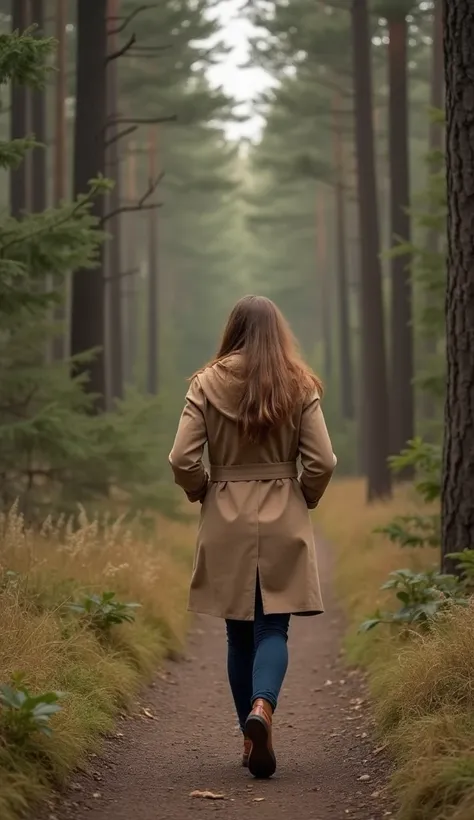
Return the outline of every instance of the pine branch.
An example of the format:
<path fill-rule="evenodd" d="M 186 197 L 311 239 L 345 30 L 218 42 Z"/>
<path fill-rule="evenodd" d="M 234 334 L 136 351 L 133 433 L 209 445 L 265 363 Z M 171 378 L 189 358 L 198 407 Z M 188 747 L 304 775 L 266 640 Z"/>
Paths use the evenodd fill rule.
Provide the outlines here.
<path fill-rule="evenodd" d="M 123 213 L 133 212 L 145 210 L 152 210 L 161 207 L 161 203 L 147 203 L 147 201 L 154 192 L 164 177 L 164 172 L 161 172 L 156 178 L 151 180 L 148 187 L 136 204 L 130 205 L 123 205 L 103 217 L 102 224 Z"/>
<path fill-rule="evenodd" d="M 33 36 L 34 27 L 30 27 L 24 32 L 17 31 L 6 34 L 0 34 L 0 83 L 4 84 L 9 81 L 36 88 L 42 88 L 46 81 L 47 75 L 52 69 L 48 62 L 48 58 L 53 51 L 55 44 L 53 38 L 39 39 Z"/>
<path fill-rule="evenodd" d="M 39 390 L 39 385 L 34 385 L 22 400 L 14 403 L 0 405 L 0 413 L 13 415 L 22 418 L 27 418 L 25 412 L 33 399 Z"/>
<path fill-rule="evenodd" d="M 143 5 L 139 6 L 130 12 L 129 15 L 124 18 L 122 23 L 115 29 L 109 30 L 109 35 L 121 34 L 133 19 L 144 11 L 157 7 L 159 5 L 156 3 L 152 4 Z M 117 17 L 110 17 L 109 20 L 118 20 L 123 18 Z"/>
<path fill-rule="evenodd" d="M 124 213 L 134 212 L 141 211 L 150 210 L 154 210 L 162 207 L 162 203 L 149 203 L 142 205 L 136 205 L 122 206 L 118 208 L 106 215 L 104 217 L 101 223 L 102 225 L 106 222 L 115 217 Z"/>
<path fill-rule="evenodd" d="M 14 237 L 4 244 L 0 244 L 0 249 L 1 257 L 5 257 L 5 251 L 16 244 L 25 242 L 46 233 L 50 233 L 69 221 L 82 212 L 87 212 L 88 208 L 97 194 L 103 190 L 106 185 L 107 181 L 102 179 L 91 181 L 91 186 L 88 193 L 78 198 L 72 207 L 61 207 L 52 211 L 51 213 L 57 212 L 59 214 L 58 219 L 51 223 L 46 219 L 41 219 L 38 227 L 25 235 L 25 231 L 11 231 L 3 233 L 2 240 L 9 236 Z M 16 225 L 23 227 L 25 223 L 20 222 Z M 41 217 L 49 215 L 48 212 L 44 212 Z"/>
<path fill-rule="evenodd" d="M 142 59 L 147 58 L 155 58 L 159 56 L 163 52 L 171 49 L 173 45 L 163 45 L 165 46 L 149 47 L 136 47 L 127 52 L 128 56 Z"/>
<path fill-rule="evenodd" d="M 119 49 L 111 54 L 107 57 L 106 62 L 108 63 L 124 55 L 132 48 L 136 41 L 136 35 L 133 33 L 125 44 Z"/>
<path fill-rule="evenodd" d="M 148 187 L 143 196 L 139 199 L 138 204 L 141 207 L 156 189 L 164 177 L 164 173 L 162 170 L 155 179 L 151 179 Z"/>
<path fill-rule="evenodd" d="M 108 128 L 117 125 L 121 125 L 132 124 L 137 126 L 147 124 L 158 124 L 171 122 L 175 122 L 177 118 L 176 115 L 171 115 L 166 117 L 135 118 L 122 118 L 112 119 L 107 122 L 105 127 Z"/>
<path fill-rule="evenodd" d="M 5 142 L 0 139 L 0 168 L 7 169 L 17 169 L 24 159 L 27 152 L 32 148 L 40 147 L 38 142 L 37 144 L 33 137 L 27 137 L 25 138 L 12 140 Z"/>
<path fill-rule="evenodd" d="M 134 125 L 120 131 L 116 133 L 113 137 L 106 141 L 105 146 L 107 149 L 116 142 L 125 137 L 133 133 L 138 129 L 138 125 Z"/>

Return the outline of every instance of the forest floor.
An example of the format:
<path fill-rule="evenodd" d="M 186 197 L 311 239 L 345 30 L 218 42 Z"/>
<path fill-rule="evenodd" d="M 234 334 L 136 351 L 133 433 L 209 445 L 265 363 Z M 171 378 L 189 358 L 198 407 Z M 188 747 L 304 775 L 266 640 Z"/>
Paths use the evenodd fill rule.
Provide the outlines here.
<path fill-rule="evenodd" d="M 51 801 L 43 820 L 190 820 L 195 817 L 205 820 L 223 811 L 230 817 L 269 820 L 378 820 L 392 816 L 386 788 L 390 765 L 376 739 L 363 675 L 345 667 L 341 649 L 345 623 L 332 592 L 330 550 L 323 546 L 319 558 L 327 613 L 315 619 L 293 618 L 290 630 L 290 667 L 275 720 L 274 740 L 278 761 L 277 775 L 270 781 L 255 781 L 240 764 L 242 748 L 226 679 L 224 627 L 221 621 L 200 617 L 193 622 L 184 661 L 169 663 L 142 694 L 131 716 L 123 717 L 114 735 L 105 741 L 102 758 L 92 758 L 87 772 L 76 775 L 68 791 Z M 221 799 L 192 796 L 192 792 L 211 791 Z"/>

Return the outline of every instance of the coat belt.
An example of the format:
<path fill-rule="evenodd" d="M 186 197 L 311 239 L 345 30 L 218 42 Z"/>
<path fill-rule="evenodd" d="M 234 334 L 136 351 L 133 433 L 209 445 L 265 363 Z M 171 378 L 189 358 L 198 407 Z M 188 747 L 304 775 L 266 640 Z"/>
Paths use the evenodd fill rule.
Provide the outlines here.
<path fill-rule="evenodd" d="M 263 463 L 245 464 L 223 466 L 211 465 L 210 472 L 210 482 L 220 482 L 257 481 L 298 478 L 298 472 L 296 462 L 289 462 Z"/>

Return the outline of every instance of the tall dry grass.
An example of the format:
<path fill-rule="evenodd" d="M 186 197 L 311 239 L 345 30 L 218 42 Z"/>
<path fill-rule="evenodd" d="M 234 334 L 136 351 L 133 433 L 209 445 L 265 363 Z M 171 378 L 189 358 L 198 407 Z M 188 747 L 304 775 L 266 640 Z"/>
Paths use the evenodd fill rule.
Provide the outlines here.
<path fill-rule="evenodd" d="M 474 820 L 474 606 L 454 609 L 439 620 L 428 634 L 414 634 L 410 640 L 400 640 L 384 626 L 364 636 L 357 633 L 357 626 L 378 607 L 390 606 L 390 594 L 379 590 L 391 571 L 404 567 L 420 570 L 439 564 L 437 551 L 404 549 L 374 531 L 395 516 L 421 512 L 419 501 L 408 488 L 399 488 L 390 502 L 365 505 L 364 482 L 357 480 L 333 482 L 318 512 L 316 523 L 333 546 L 336 560 L 336 585 L 350 624 L 348 643 L 350 658 L 366 665 L 373 694 L 375 712 L 380 732 L 389 743 L 397 767 L 392 784 L 399 802 L 397 820 Z"/>
<path fill-rule="evenodd" d="M 392 602 L 390 594 L 380 588 L 391 572 L 401 568 L 407 568 L 418 571 L 436 566 L 439 560 L 435 550 L 403 548 L 376 531 L 396 516 L 420 513 L 420 503 L 410 486 L 399 486 L 390 500 L 367 505 L 365 494 L 365 482 L 361 479 L 344 479 L 331 483 L 317 513 L 316 524 L 331 544 L 336 555 L 335 578 L 337 591 L 343 603 L 350 625 L 347 641 L 347 647 L 351 660 L 360 663 L 365 663 L 377 658 L 382 661 L 388 650 L 389 633 L 374 632 L 366 636 L 357 634 L 359 625 L 379 608 L 386 609 Z"/>
<path fill-rule="evenodd" d="M 47 520 L 39 533 L 27 528 L 15 509 L 0 521 L 0 683 L 8 683 L 16 673 L 21 672 L 29 689 L 35 693 L 57 690 L 65 692 L 61 712 L 53 718 L 53 737 L 33 736 L 26 748 L 15 748 L 2 741 L 0 719 L 0 817 L 4 820 L 15 820 L 26 807 L 43 795 L 51 780 L 60 781 L 95 748 L 101 735 L 111 730 L 117 713 L 128 705 L 138 685 L 167 651 L 177 651 L 185 638 L 187 588 L 194 541 L 194 527 L 157 518 L 154 531 L 146 534 L 138 521 L 127 527 L 123 522 L 91 521 L 82 513 L 77 528 L 71 522 Z M 113 591 L 121 601 L 140 603 L 135 622 L 114 627 L 106 640 L 69 613 L 67 605 L 87 593 Z"/>

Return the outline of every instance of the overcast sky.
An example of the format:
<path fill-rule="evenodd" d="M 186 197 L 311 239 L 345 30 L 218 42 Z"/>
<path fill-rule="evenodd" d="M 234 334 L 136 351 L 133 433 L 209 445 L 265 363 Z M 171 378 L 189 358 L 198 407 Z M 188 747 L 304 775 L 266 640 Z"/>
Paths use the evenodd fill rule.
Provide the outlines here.
<path fill-rule="evenodd" d="M 252 28 L 249 22 L 239 15 L 239 6 L 242 0 L 224 0 L 218 8 L 217 15 L 222 27 L 223 38 L 232 50 L 222 63 L 210 69 L 210 77 L 213 84 L 223 86 L 225 91 L 234 98 L 242 102 L 238 110 L 239 114 L 243 112 L 250 114 L 251 118 L 247 122 L 229 125 L 228 131 L 230 138 L 248 137 L 253 138 L 258 137 L 261 129 L 261 123 L 252 109 L 252 99 L 260 92 L 269 87 L 270 77 L 261 68 L 242 68 L 249 61 L 249 39 L 252 34 Z"/>

